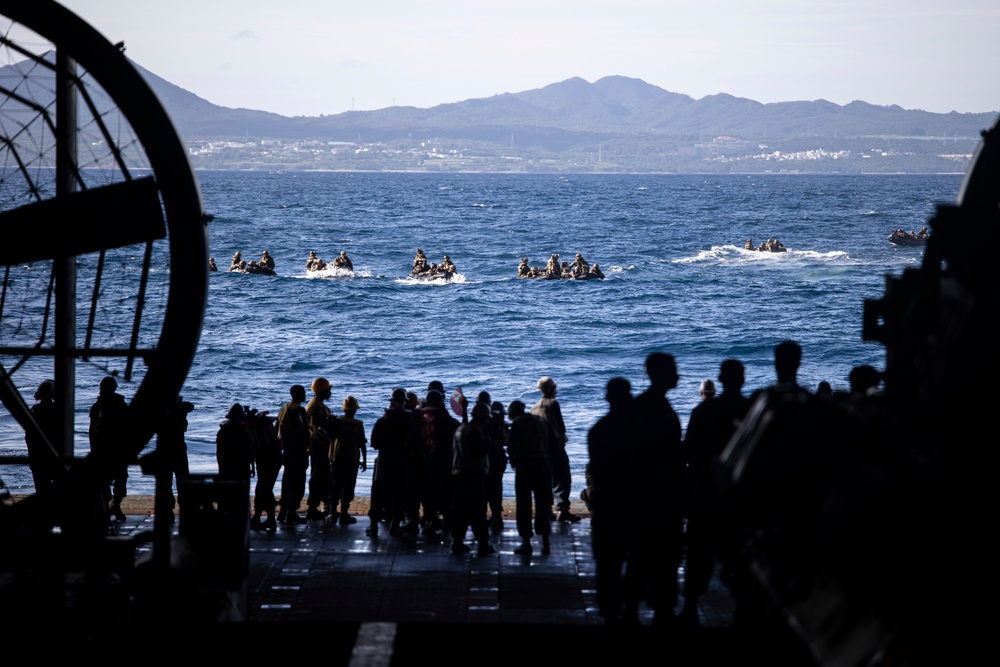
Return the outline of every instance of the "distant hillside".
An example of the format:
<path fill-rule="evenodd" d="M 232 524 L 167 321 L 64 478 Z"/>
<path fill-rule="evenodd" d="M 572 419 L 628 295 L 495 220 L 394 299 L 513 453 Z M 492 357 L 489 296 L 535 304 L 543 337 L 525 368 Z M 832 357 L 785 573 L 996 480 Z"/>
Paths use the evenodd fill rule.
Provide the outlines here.
<path fill-rule="evenodd" d="M 355 141 L 359 134 L 367 141 L 387 141 L 417 134 L 424 136 L 466 137 L 477 140 L 509 142 L 511 132 L 526 135 L 528 141 L 558 146 L 567 142 L 557 136 L 570 133 L 587 135 L 587 140 L 624 133 L 649 133 L 669 136 L 708 139 L 721 135 L 764 140 L 793 137 L 945 137 L 974 139 L 994 121 L 995 113 L 933 113 L 894 106 L 883 107 L 857 101 L 841 106 L 824 100 L 771 103 L 766 104 L 721 93 L 696 100 L 625 76 L 609 76 L 590 84 L 581 78 L 573 78 L 538 89 L 439 105 L 431 108 L 393 107 L 371 111 L 355 111 L 320 117 L 286 117 L 266 112 L 219 107 L 139 67 L 172 115 L 181 133 L 189 138 L 250 136 L 306 140 Z"/>
<path fill-rule="evenodd" d="M 288 131 L 293 119 L 269 112 L 244 109 L 235 109 L 216 105 L 150 72 L 133 61 L 135 67 L 147 81 L 169 113 L 181 135 L 185 138 L 215 137 L 224 138 L 242 138 L 248 134 L 258 137 L 292 138 L 299 136 Z"/>
<path fill-rule="evenodd" d="M 136 65 L 159 97 L 191 150 L 192 162 L 200 168 L 535 171 L 672 171 L 722 173 L 735 171 L 908 172 L 963 171 L 983 129 L 992 126 L 996 113 L 932 113 L 856 101 L 842 106 L 823 100 L 766 104 L 721 93 L 696 100 L 625 76 L 609 76 L 592 83 L 576 77 L 537 89 L 439 105 L 431 108 L 395 107 L 317 117 L 287 117 L 268 112 L 220 107 Z M 21 120 L 0 108 L 0 133 L 17 132 Z M 20 76 L 17 63 L 0 68 L 0 80 L 17 81 Z M 30 76 L 52 76 L 42 67 Z M 52 90 L 51 81 L 34 90 Z"/>

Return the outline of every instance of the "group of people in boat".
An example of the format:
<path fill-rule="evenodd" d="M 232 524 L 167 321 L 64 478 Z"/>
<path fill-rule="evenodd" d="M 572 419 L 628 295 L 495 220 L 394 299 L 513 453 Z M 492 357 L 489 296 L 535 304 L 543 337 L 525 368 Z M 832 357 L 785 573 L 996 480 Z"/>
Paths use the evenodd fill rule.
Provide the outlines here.
<path fill-rule="evenodd" d="M 450 258 L 447 254 L 443 255 L 442 263 L 429 263 L 425 254 L 421 248 L 417 248 L 413 262 L 410 276 L 414 278 L 423 279 L 449 278 L 457 272 L 457 268 Z"/>
<path fill-rule="evenodd" d="M 522 258 L 518 270 L 518 278 L 547 279 L 605 279 L 598 263 L 590 264 L 577 252 L 573 262 L 564 261 L 560 262 L 558 253 L 552 253 L 545 267 L 530 267 L 528 258 Z M 417 248 L 409 277 L 419 279 L 448 279 L 457 272 L 457 267 L 447 254 L 443 255 L 442 261 L 438 263 L 429 262 L 422 248 Z M 244 261 L 240 251 L 234 252 L 228 272 L 270 275 L 275 275 L 275 263 L 268 251 L 264 249 L 260 260 Z M 316 251 L 310 251 L 305 266 L 307 272 L 318 272 L 331 268 L 354 272 L 353 264 L 345 251 L 341 251 L 332 263 L 328 263 L 318 256 Z M 214 259 L 209 257 L 209 271 L 219 271 Z"/>
<path fill-rule="evenodd" d="M 235 252 L 227 272 L 250 274 L 275 275 L 275 262 L 267 250 L 263 250 L 260 260 L 245 261 L 239 251 Z M 310 251 L 306 264 L 306 271 L 321 271 L 331 266 L 317 255 L 316 251 Z M 349 271 L 353 271 L 353 264 L 345 251 L 341 251 L 331 264 L 333 268 Z M 215 272 L 219 270 L 214 257 L 209 257 L 209 272 Z"/>
<path fill-rule="evenodd" d="M 747 239 L 744 246 L 744 250 L 754 250 L 764 252 L 785 252 L 788 250 L 779 239 L 775 238 L 773 239 L 769 238 L 766 242 L 761 242 L 759 246 L 755 247 L 752 239 Z"/>
<path fill-rule="evenodd" d="M 893 230 L 888 239 L 890 242 L 899 245 L 922 245 L 926 243 L 929 238 L 928 228 L 924 226 L 916 233 L 912 231 L 906 232 L 900 228 Z"/>
<path fill-rule="evenodd" d="M 560 262 L 558 253 L 552 253 L 544 268 L 529 266 L 529 261 L 527 257 L 521 259 L 517 274 L 518 278 L 535 279 L 604 279 L 606 275 L 601 271 L 598 262 L 591 265 L 584 259 L 581 253 L 576 253 L 573 263 L 564 260 Z"/>
<path fill-rule="evenodd" d="M 241 252 L 235 252 L 232 258 L 230 266 L 226 272 L 232 272 L 248 274 L 276 275 L 275 270 L 275 263 L 267 250 L 263 250 L 262 255 L 260 260 L 251 260 L 248 262 L 242 258 Z M 213 272 L 219 270 L 213 257 L 209 257 L 209 271 Z"/>
<path fill-rule="evenodd" d="M 310 251 L 305 267 L 308 272 L 323 271 L 331 266 L 322 259 L 318 257 L 316 251 Z M 347 271 L 354 271 L 353 264 L 346 252 L 342 250 L 332 263 L 332 268 Z"/>

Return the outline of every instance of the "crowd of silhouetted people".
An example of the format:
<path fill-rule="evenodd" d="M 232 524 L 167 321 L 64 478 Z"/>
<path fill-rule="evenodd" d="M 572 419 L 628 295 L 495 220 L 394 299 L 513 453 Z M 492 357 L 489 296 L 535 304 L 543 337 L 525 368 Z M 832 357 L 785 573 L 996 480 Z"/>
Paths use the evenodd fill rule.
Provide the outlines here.
<path fill-rule="evenodd" d="M 615 377 L 607 383 L 608 413 L 595 424 L 588 434 L 589 459 L 585 497 L 590 511 L 600 613 L 608 623 L 638 623 L 638 607 L 643 600 L 654 609 L 658 621 L 672 620 L 680 591 L 678 568 L 685 557 L 681 621 L 697 624 L 697 600 L 706 591 L 718 559 L 722 564 L 722 577 L 738 597 L 745 590 L 748 574 L 738 552 L 745 546 L 726 491 L 727 477 L 739 463 L 737 429 L 746 429 L 751 411 L 758 413 L 773 402 L 844 404 L 856 410 L 878 389 L 882 375 L 871 366 L 858 366 L 850 372 L 850 393 L 834 393 L 825 382 L 813 394 L 796 381 L 802 353 L 799 344 L 788 340 L 775 347 L 776 383 L 749 396 L 743 395 L 744 367 L 736 358 L 723 360 L 717 380 L 723 389 L 717 394 L 715 381 L 708 379 L 698 385 L 702 401 L 692 410 L 683 439 L 679 420 L 665 395 L 677 386 L 678 374 L 673 356 L 653 352 L 645 362 L 650 387 L 633 398 L 629 380 Z M 784 498 L 782 502 L 795 504 L 795 498 Z"/>
<path fill-rule="evenodd" d="M 321 376 L 311 383 L 312 398 L 307 401 L 306 387 L 297 384 L 290 389 L 290 398 L 273 418 L 234 403 L 216 436 L 220 475 L 256 478 L 251 529 L 276 531 L 278 523 L 294 524 L 320 520 L 347 526 L 358 521 L 351 511 L 358 471 L 368 469 L 368 448 L 379 453 L 374 465 L 366 534 L 378 537 L 381 523 L 391 536 L 419 534 L 452 537 L 452 552 L 461 553 L 472 550 L 463 540 L 471 527 L 479 555 L 494 552 L 488 532 L 503 527 L 502 480 L 508 464 L 515 469 L 515 486 L 519 500 L 517 522 L 523 542 L 517 553 L 531 553 L 533 535 L 540 535 L 542 553 L 549 553 L 549 521 L 575 523 L 581 519 L 571 511 L 569 460 L 565 450 L 566 432 L 552 377 L 542 377 L 536 385 L 542 396 L 529 411 L 522 401 L 512 401 L 507 409 L 483 390 L 472 404 L 461 393 L 452 396 L 452 407 L 461 420 L 449 413 L 442 383 L 430 382 L 423 400 L 399 387 L 390 393 L 384 413 L 370 428 L 370 441 L 364 424 L 354 416 L 360 406 L 352 395 L 344 399 L 339 417 L 329 407 L 333 387 Z M 535 496 L 539 515 L 532 522 L 531 497 Z M 281 468 L 279 501 L 273 493 Z"/>
<path fill-rule="evenodd" d="M 421 534 L 450 542 L 453 554 L 472 551 L 465 538 L 470 528 L 479 556 L 495 552 L 491 532 L 503 528 L 502 481 L 508 465 L 514 470 L 516 528 L 521 541 L 516 554 L 550 553 L 551 522 L 577 523 L 581 518 L 570 510 L 571 483 L 566 431 L 554 379 L 545 375 L 535 384 L 542 397 L 530 408 L 517 399 L 506 407 L 483 390 L 471 404 L 459 390 L 451 396 L 452 417 L 441 382 L 430 382 L 423 398 L 401 388 L 390 391 L 384 411 L 368 432 L 356 415 L 360 405 L 352 395 L 342 400 L 339 416 L 331 409 L 332 386 L 325 377 L 314 378 L 309 389 L 295 384 L 275 417 L 238 403 L 231 406 L 216 436 L 219 477 L 254 481 L 251 530 L 274 532 L 279 525 L 322 521 L 347 526 L 358 522 L 352 509 L 358 472 L 368 469 L 370 448 L 375 459 L 365 534 L 374 538 L 384 529 L 392 537 Z M 725 581 L 738 589 L 741 575 L 725 556 L 737 549 L 723 496 L 722 465 L 735 434 L 760 396 L 807 397 L 811 400 L 860 402 L 877 389 L 882 375 L 871 366 L 859 366 L 850 373 L 851 393 L 835 394 L 826 382 L 811 393 L 796 382 L 802 348 L 788 340 L 775 348 L 776 383 L 749 396 L 743 395 L 744 367 L 736 358 L 722 361 L 717 380 L 707 379 L 698 385 L 702 401 L 692 410 L 685 434 L 667 396 L 680 377 L 673 356 L 657 352 L 647 358 L 648 389 L 633 397 L 630 381 L 617 376 L 607 383 L 608 412 L 588 431 L 586 487 L 580 494 L 590 512 L 600 614 L 610 623 L 637 623 L 641 602 L 656 610 L 656 619 L 672 619 L 679 595 L 678 570 L 685 555 L 684 604 L 679 617 L 696 623 L 696 606 L 721 558 Z M 129 408 L 113 377 L 106 377 L 89 415 L 92 456 L 110 458 L 127 422 Z M 178 397 L 162 428 L 157 453 L 179 480 L 188 474 L 184 434 L 192 405 Z M 109 519 L 125 520 L 120 504 L 127 491 L 127 465 L 113 465 L 103 495 Z M 29 457 L 38 490 L 51 484 L 54 459 L 29 438 Z M 44 430 L 54 425 L 52 381 L 40 384 L 32 412 Z"/>

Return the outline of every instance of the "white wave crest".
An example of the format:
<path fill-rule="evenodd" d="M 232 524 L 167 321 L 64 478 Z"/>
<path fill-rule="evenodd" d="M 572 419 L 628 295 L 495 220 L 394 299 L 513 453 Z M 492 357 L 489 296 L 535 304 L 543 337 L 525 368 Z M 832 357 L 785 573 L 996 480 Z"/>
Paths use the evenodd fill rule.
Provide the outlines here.
<path fill-rule="evenodd" d="M 333 267 L 329 266 L 319 271 L 310 271 L 306 272 L 305 277 L 309 279 L 346 279 L 358 277 L 371 277 L 371 269 L 352 270 Z"/>

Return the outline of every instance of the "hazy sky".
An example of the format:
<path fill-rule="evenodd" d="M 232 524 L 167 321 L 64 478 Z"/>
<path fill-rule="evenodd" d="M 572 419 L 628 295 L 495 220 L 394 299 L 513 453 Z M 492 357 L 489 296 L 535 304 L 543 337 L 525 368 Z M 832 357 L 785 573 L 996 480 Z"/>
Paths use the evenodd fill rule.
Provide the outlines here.
<path fill-rule="evenodd" d="M 994 0 L 223 0 L 66 0 L 62 3 L 92 24 L 112 42 L 125 41 L 128 56 L 150 71 L 218 105 L 266 110 L 287 115 L 315 115 L 399 105 L 426 106 L 537 88 L 575 76 L 592 81 L 611 74 L 635 77 L 667 90 L 697 97 L 723 92 L 764 102 L 824 99 L 843 105 L 857 99 L 935 112 L 1000 110 L 1000 2 Z"/>

